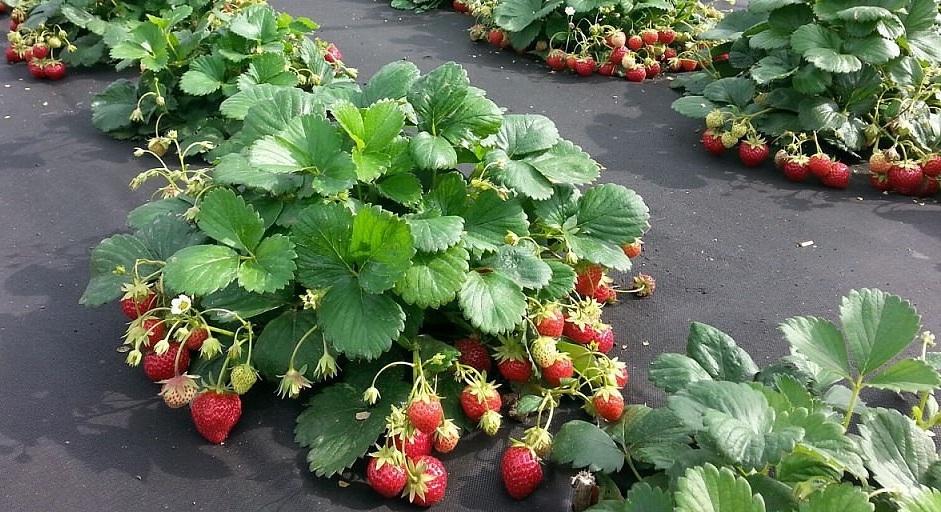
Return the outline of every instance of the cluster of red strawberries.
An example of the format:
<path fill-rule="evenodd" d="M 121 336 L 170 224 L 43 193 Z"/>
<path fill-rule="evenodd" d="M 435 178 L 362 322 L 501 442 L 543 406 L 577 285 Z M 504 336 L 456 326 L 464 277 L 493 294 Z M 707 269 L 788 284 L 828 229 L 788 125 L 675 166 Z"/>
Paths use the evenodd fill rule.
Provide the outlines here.
<path fill-rule="evenodd" d="M 459 352 L 455 375 L 466 384 L 457 398 L 464 415 L 487 435 L 495 435 L 501 426 L 504 400 L 499 391 L 501 385 L 486 377 L 495 370 L 512 387 L 530 385 L 537 381 L 546 388 L 578 390 L 585 381 L 578 381 L 572 357 L 557 345 L 563 341 L 579 344 L 598 356 L 592 366 L 592 393 L 584 407 L 601 421 L 616 422 L 622 417 L 625 405 L 621 390 L 628 384 L 629 376 L 625 363 L 606 357 L 616 345 L 613 327 L 601 321 L 602 304 L 616 300 L 617 292 L 601 266 L 587 265 L 578 271 L 576 286 L 577 300 L 566 306 L 556 302 L 534 304 L 530 318 L 532 335 L 529 341 L 500 336 L 496 348 L 477 335 L 456 340 L 453 345 Z M 452 419 L 446 417 L 440 398 L 418 368 L 418 376 L 407 401 L 388 415 L 385 439 L 367 459 L 366 482 L 379 494 L 388 498 L 400 496 L 417 505 L 432 506 L 445 498 L 448 474 L 444 464 L 432 453 L 446 454 L 454 450 L 460 439 L 460 430 Z M 515 499 L 524 499 L 537 489 L 543 480 L 542 459 L 550 454 L 552 442 L 547 423 L 541 426 L 537 419 L 536 425 L 526 430 L 522 440 L 512 440 L 501 457 L 501 476 L 508 494 Z M 628 290 L 644 298 L 653 293 L 656 282 L 649 276 L 640 273 L 633 281 L 635 289 Z M 632 260 L 642 254 L 643 242 L 639 239 L 621 249 Z M 365 402 L 373 403 L 379 391 L 371 387 L 364 395 Z"/>
<path fill-rule="evenodd" d="M 218 386 L 206 386 L 201 390 L 196 378 L 187 374 L 191 359 L 191 351 L 196 352 L 204 349 L 204 343 L 211 339 L 208 326 L 198 325 L 182 328 L 174 322 L 175 333 L 168 332 L 167 320 L 159 316 L 168 308 L 158 307 L 159 300 L 157 294 L 143 285 L 130 289 L 120 302 L 123 313 L 131 320 L 125 342 L 132 347 L 127 361 L 133 365 L 142 364 L 145 375 L 151 380 L 161 385 L 161 396 L 168 407 L 176 409 L 189 405 L 192 418 L 198 432 L 211 443 L 222 443 L 239 420 L 242 410 L 240 395 L 248 390 L 255 381 L 255 375 L 239 376 L 234 374 L 231 379 L 234 392 Z"/>
<path fill-rule="evenodd" d="M 7 36 L 9 43 L 5 50 L 5 56 L 8 64 L 26 63 L 30 74 L 35 78 L 55 81 L 60 80 L 66 76 L 67 68 L 65 63 L 55 58 L 52 52 L 69 44 L 64 31 L 59 30 L 47 31 L 43 30 L 20 32 L 20 25 L 26 18 L 26 12 L 20 9 L 14 9 L 11 14 L 10 31 Z"/>
<path fill-rule="evenodd" d="M 930 154 L 919 160 L 901 158 L 895 150 L 890 149 L 884 151 L 876 150 L 871 156 L 868 163 L 871 185 L 878 190 L 885 191 L 892 191 L 906 196 L 929 197 L 938 193 L 941 182 L 941 155 L 935 154 Z"/>

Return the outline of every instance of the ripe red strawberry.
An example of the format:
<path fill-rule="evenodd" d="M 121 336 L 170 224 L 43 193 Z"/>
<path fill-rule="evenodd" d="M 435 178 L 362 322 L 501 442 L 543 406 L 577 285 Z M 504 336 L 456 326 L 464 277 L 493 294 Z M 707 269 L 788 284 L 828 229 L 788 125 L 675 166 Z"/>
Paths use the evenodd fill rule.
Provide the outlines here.
<path fill-rule="evenodd" d="M 673 59 L 677 57 L 677 51 L 673 48 L 668 47 L 664 49 L 664 52 L 662 56 L 665 60 Z"/>
<path fill-rule="evenodd" d="M 609 57 L 608 62 L 612 63 L 616 65 L 621 64 L 628 51 L 626 47 L 622 46 L 613 49 Z"/>
<path fill-rule="evenodd" d="M 597 333 L 591 324 L 585 324 L 581 326 L 575 323 L 566 321 L 564 328 L 563 335 L 578 344 L 587 345 L 596 339 Z"/>
<path fill-rule="evenodd" d="M 324 58 L 328 63 L 333 63 L 342 61 L 343 57 L 341 52 L 337 46 L 333 43 L 329 43 L 326 48 Z"/>
<path fill-rule="evenodd" d="M 636 51 L 643 47 L 644 41 L 642 37 L 638 35 L 633 35 L 628 38 L 627 43 L 627 47 L 632 50 Z"/>
<path fill-rule="evenodd" d="M 466 416 L 473 422 L 479 422 L 483 416 L 488 411 L 492 411 L 499 412 L 502 407 L 502 399 L 495 386 L 491 383 L 485 381 L 481 381 L 470 384 L 463 389 L 459 397 L 460 404 Z"/>
<path fill-rule="evenodd" d="M 158 297 L 152 292 L 145 297 L 138 299 L 131 297 L 126 297 L 121 300 L 120 303 L 123 313 L 130 319 L 136 319 L 144 314 L 154 308 Z"/>
<path fill-rule="evenodd" d="M 615 342 L 615 337 L 613 328 L 606 325 L 596 331 L 597 333 L 594 341 L 597 343 L 599 352 L 607 354 L 613 349 Z"/>
<path fill-rule="evenodd" d="M 9 31 L 12 32 L 18 31 L 17 30 L 20 23 L 19 21 L 12 19 L 11 20 L 9 26 Z"/>
<path fill-rule="evenodd" d="M 692 59 L 680 59 L 680 65 L 683 71 L 688 72 L 695 71 L 699 66 L 698 62 Z"/>
<path fill-rule="evenodd" d="M 205 439 L 214 444 L 221 444 L 227 437 L 240 418 L 242 410 L 240 397 L 237 393 L 208 390 L 198 395 L 191 404 L 191 415 L 197 430 Z"/>
<path fill-rule="evenodd" d="M 448 481 L 448 474 L 442 462 L 431 455 L 425 455 L 408 463 L 408 478 L 405 490 L 411 503 L 425 507 L 429 507 L 438 503 L 444 499 Z"/>
<path fill-rule="evenodd" d="M 592 404 L 598 416 L 610 422 L 616 422 L 621 418 L 624 408 L 624 400 L 619 390 L 611 388 L 603 388 L 596 392 L 592 399 Z"/>
<path fill-rule="evenodd" d="M 929 197 L 935 195 L 939 190 L 939 180 L 932 178 L 927 178 L 923 183 L 921 187 L 916 191 L 915 195 L 918 197 Z"/>
<path fill-rule="evenodd" d="M 618 368 L 615 374 L 616 386 L 618 389 L 622 389 L 626 386 L 629 381 L 629 374 L 626 366 Z"/>
<path fill-rule="evenodd" d="M 718 156 L 723 154 L 726 149 L 722 142 L 721 137 L 710 129 L 708 129 L 703 132 L 701 139 L 702 144 L 709 153 Z"/>
<path fill-rule="evenodd" d="M 400 453 L 397 458 L 391 455 L 382 455 L 382 449 L 377 454 L 373 454 L 369 459 L 366 470 L 367 482 L 374 491 L 386 498 L 398 497 L 406 485 L 407 477 L 404 461 L 395 460 L 402 457 Z M 395 452 L 384 448 L 390 454 Z"/>
<path fill-rule="evenodd" d="M 543 369 L 542 374 L 544 380 L 553 387 L 559 386 L 562 379 L 571 378 L 574 374 L 574 367 L 571 358 L 565 354 L 560 354 L 552 365 Z"/>
<path fill-rule="evenodd" d="M 497 47 L 504 47 L 504 39 L 506 39 L 506 35 L 502 30 L 497 28 L 492 28 L 488 33 L 487 39 L 490 44 Z"/>
<path fill-rule="evenodd" d="M 31 59 L 27 65 L 29 73 L 35 78 L 39 79 L 43 79 L 46 77 L 43 65 L 41 62 L 35 59 Z"/>
<path fill-rule="evenodd" d="M 410 438 L 406 438 L 404 442 L 402 437 L 398 436 L 393 439 L 393 444 L 410 459 L 416 459 L 422 456 L 431 454 L 433 443 L 433 439 L 432 435 L 416 430 Z"/>
<path fill-rule="evenodd" d="M 501 375 L 510 382 L 524 383 L 531 379 L 533 371 L 532 366 L 529 362 L 522 359 L 508 359 L 498 364 L 498 369 Z"/>
<path fill-rule="evenodd" d="M 605 284 L 602 284 L 596 288 L 594 293 L 592 296 L 595 300 L 602 304 L 607 303 L 611 303 L 616 302 L 617 296 L 617 292 L 611 287 Z"/>
<path fill-rule="evenodd" d="M 46 59 L 49 55 L 49 47 L 43 44 L 36 44 L 32 46 L 31 51 L 32 56 L 37 59 Z"/>
<path fill-rule="evenodd" d="M 523 445 L 514 445 L 507 448 L 501 459 L 501 472 L 504 485 L 509 495 L 514 499 L 521 500 L 533 493 L 539 486 L 543 479 L 543 471 L 539 459 L 530 447 Z"/>
<path fill-rule="evenodd" d="M 552 69 L 556 71 L 560 71 L 566 69 L 565 56 L 566 58 L 565 52 L 559 49 L 552 49 L 548 54 L 546 58 L 547 65 Z"/>
<path fill-rule="evenodd" d="M 576 292 L 580 295 L 585 296 L 592 296 L 597 288 L 605 283 L 604 269 L 599 265 L 589 265 L 578 273 L 575 288 Z"/>
<path fill-rule="evenodd" d="M 742 163 L 748 167 L 756 167 L 762 164 L 770 155 L 770 147 L 760 139 L 750 138 L 739 146 L 739 157 Z"/>
<path fill-rule="evenodd" d="M 715 62 L 724 62 L 729 60 L 730 56 L 728 52 L 725 52 L 715 56 L 713 60 Z"/>
<path fill-rule="evenodd" d="M 666 28 L 658 32 L 658 41 L 663 44 L 671 45 L 676 38 L 676 33 L 672 29 Z"/>
<path fill-rule="evenodd" d="M 147 342 L 146 347 L 153 347 L 166 336 L 166 330 L 165 323 L 161 320 L 155 317 L 150 317 L 143 320 L 141 326 L 147 334 L 148 341 Z"/>
<path fill-rule="evenodd" d="M 581 76 L 591 76 L 594 72 L 596 68 L 595 62 L 593 58 L 589 56 L 590 57 L 583 57 L 576 59 L 574 69 L 577 74 Z"/>
<path fill-rule="evenodd" d="M 605 39 L 608 46 L 615 49 L 619 48 L 623 48 L 626 44 L 627 38 L 626 34 L 622 31 L 616 30 L 607 35 Z"/>
<path fill-rule="evenodd" d="M 565 318 L 561 310 L 556 306 L 550 306 L 535 317 L 537 331 L 541 336 L 557 337 L 561 336 L 564 328 Z"/>
<path fill-rule="evenodd" d="M 642 253 L 643 241 L 640 239 L 635 239 L 635 241 L 629 244 L 622 245 L 622 250 L 629 259 L 633 259 L 637 257 Z"/>
<path fill-rule="evenodd" d="M 418 430 L 427 434 L 432 434 L 444 420 L 444 410 L 438 396 L 430 394 L 422 394 L 412 400 L 407 409 L 407 413 L 410 423 Z"/>
<path fill-rule="evenodd" d="M 170 348 L 162 354 L 158 354 L 154 352 L 147 353 L 143 358 L 143 369 L 146 376 L 152 381 L 157 382 L 170 379 L 177 375 L 183 374 L 188 370 L 190 362 L 189 353 L 181 348 L 181 345 L 177 343 L 170 343 Z M 182 351 L 179 356 L 178 366 L 176 363 L 177 353 Z"/>
<path fill-rule="evenodd" d="M 460 439 L 460 433 L 457 426 L 450 420 L 446 420 L 435 432 L 433 436 L 433 446 L 436 451 L 440 453 L 449 453 L 455 449 Z"/>
<path fill-rule="evenodd" d="M 201 349 L 204 341 L 208 338 L 209 334 L 208 330 L 204 328 L 197 328 L 192 330 L 186 339 L 185 346 L 188 350 L 197 351 Z"/>
<path fill-rule="evenodd" d="M 653 45 L 659 41 L 659 35 L 657 31 L 652 29 L 644 29 L 640 35 L 643 41 L 647 45 Z"/>
<path fill-rule="evenodd" d="M 800 155 L 787 158 L 782 167 L 782 170 L 786 178 L 791 181 L 798 182 L 803 182 L 807 177 L 809 173 L 808 164 L 809 159 L 805 156 Z"/>
<path fill-rule="evenodd" d="M 811 156 L 808 162 L 808 170 L 814 175 L 821 179 L 829 173 L 833 163 L 829 155 L 822 153 L 818 153 Z"/>
<path fill-rule="evenodd" d="M 577 60 L 577 56 L 574 54 L 566 54 L 565 59 L 566 67 L 574 71 L 575 69 L 575 65 Z"/>
<path fill-rule="evenodd" d="M 922 184 L 924 174 L 922 170 L 918 165 L 911 161 L 902 161 L 892 167 L 888 174 L 888 178 L 891 188 L 898 193 L 905 195 L 914 195 Z"/>
<path fill-rule="evenodd" d="M 598 69 L 598 74 L 605 76 L 613 76 L 616 68 L 616 64 L 609 62 L 603 63 Z"/>
<path fill-rule="evenodd" d="M 871 186 L 877 190 L 882 191 L 887 191 L 892 188 L 888 178 L 887 174 L 882 174 L 872 173 L 869 178 Z"/>
<path fill-rule="evenodd" d="M 49 80 L 56 81 L 60 80 L 66 76 L 66 67 L 64 63 L 60 61 L 53 61 L 45 64 L 43 70 L 45 78 Z"/>
<path fill-rule="evenodd" d="M 645 74 L 646 78 L 654 78 L 661 73 L 661 67 L 659 63 L 655 61 L 650 61 L 645 67 Z"/>
<path fill-rule="evenodd" d="M 465 13 L 469 12 L 469 8 L 467 4 L 462 0 L 453 0 L 452 5 L 453 9 L 458 12 Z"/>
<path fill-rule="evenodd" d="M 936 177 L 941 176 L 941 156 L 937 155 L 931 155 L 923 161 L 921 165 L 924 175 L 928 177 Z"/>
<path fill-rule="evenodd" d="M 460 353 L 459 362 L 465 365 L 470 366 L 481 372 L 490 372 L 492 368 L 492 361 L 487 349 L 480 341 L 472 338 L 465 338 L 455 342 L 455 346 Z"/>
<path fill-rule="evenodd" d="M 642 66 L 636 65 L 631 68 L 627 68 L 625 72 L 625 77 L 627 81 L 634 82 L 640 82 L 644 81 L 647 77 L 646 69 Z"/>
<path fill-rule="evenodd" d="M 851 169 L 846 164 L 837 161 L 832 164 L 830 172 L 826 176 L 822 178 L 822 185 L 833 188 L 844 189 L 848 187 L 851 175 Z"/>
<path fill-rule="evenodd" d="M 8 46 L 5 50 L 5 56 L 8 64 L 13 64 L 23 61 L 22 57 L 19 52 L 12 47 Z"/>

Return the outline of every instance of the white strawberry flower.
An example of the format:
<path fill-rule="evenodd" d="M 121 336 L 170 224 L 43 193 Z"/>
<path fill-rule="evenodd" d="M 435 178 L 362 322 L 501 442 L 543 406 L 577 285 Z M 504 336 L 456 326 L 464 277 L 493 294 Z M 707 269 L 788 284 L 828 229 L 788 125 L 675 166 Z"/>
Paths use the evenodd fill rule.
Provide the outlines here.
<path fill-rule="evenodd" d="M 177 298 L 172 299 L 171 304 L 171 313 L 175 315 L 180 315 L 187 311 L 191 308 L 192 304 L 191 298 L 184 294 L 180 294 Z"/>
<path fill-rule="evenodd" d="M 564 11 L 567 16 L 573 16 L 575 13 L 576 12 L 574 7 L 570 6 L 569 6 L 565 8 L 565 11 Z"/>

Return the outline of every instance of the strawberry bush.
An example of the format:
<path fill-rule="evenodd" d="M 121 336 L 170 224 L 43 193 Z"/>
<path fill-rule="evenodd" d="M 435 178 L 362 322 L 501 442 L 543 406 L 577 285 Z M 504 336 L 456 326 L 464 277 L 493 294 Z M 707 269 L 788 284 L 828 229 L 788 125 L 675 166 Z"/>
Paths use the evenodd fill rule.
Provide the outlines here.
<path fill-rule="evenodd" d="M 553 71 L 570 70 L 580 76 L 589 76 L 596 73 L 606 76 L 622 76 L 630 81 L 637 82 L 656 77 L 663 71 L 692 71 L 701 67 L 700 58 L 708 44 L 697 37 L 721 18 L 721 13 L 713 7 L 694 0 L 652 0 L 639 2 L 555 0 L 545 2 L 538 0 L 454 0 L 452 6 L 457 10 L 474 16 L 477 22 L 470 30 L 470 37 L 476 41 L 485 41 L 499 48 L 512 48 L 519 52 L 527 51 L 543 59 Z M 441 5 L 438 1 L 395 0 L 392 7 L 422 11 Z"/>
<path fill-rule="evenodd" d="M 939 457 L 931 429 L 941 420 L 934 392 L 941 386 L 941 352 L 934 351 L 934 335 L 920 331 L 920 317 L 911 305 L 899 297 L 877 290 L 863 289 L 850 292 L 839 306 L 840 327 L 821 317 L 799 316 L 787 320 L 779 326 L 791 348 L 791 354 L 761 369 L 728 335 L 706 324 L 692 324 L 685 354 L 662 353 L 650 366 L 649 376 L 654 385 L 669 394 L 664 408 L 629 405 L 618 422 L 601 426 L 576 419 L 560 427 L 552 456 L 556 461 L 596 472 L 603 500 L 589 510 L 600 512 L 642 510 L 646 512 L 733 510 L 738 512 L 842 510 L 848 512 L 881 510 L 930 511 L 941 510 L 941 482 L 938 478 Z M 866 405 L 862 393 L 897 392 L 914 404 L 908 412 Z"/>
<path fill-rule="evenodd" d="M 933 0 L 898 0 L 890 2 L 845 2 L 830 0 L 820 2 L 786 1 L 749 2 L 747 10 L 731 13 L 701 37 L 719 42 L 710 55 L 729 54 L 729 60 L 707 66 L 705 70 L 677 81 L 687 94 L 673 105 L 682 114 L 706 120 L 703 145 L 715 155 L 738 146 L 740 158 L 748 166 L 760 165 L 778 147 L 775 162 L 789 180 L 800 182 L 813 176 L 829 187 L 846 188 L 852 171 L 840 158 L 869 157 L 869 180 L 878 190 L 890 190 L 907 195 L 931 196 L 937 192 L 941 161 L 938 155 L 941 131 L 937 78 L 940 60 L 941 27 L 937 20 L 938 4 Z"/>
<path fill-rule="evenodd" d="M 55 1 L 21 0 L 13 4 L 6 53 L 8 63 L 26 62 L 30 72 L 35 78 L 57 80 L 65 76 L 67 67 L 89 67 L 111 61 L 108 54 L 108 47 L 124 38 L 133 25 L 147 19 L 150 14 L 160 16 L 170 13 L 181 20 L 208 10 L 211 5 L 208 1 L 186 3 L 171 1 L 132 2 L 124 1 L 104 3 L 85 0 L 61 0 Z"/>
<path fill-rule="evenodd" d="M 106 238 L 91 254 L 91 278 L 81 303 L 92 306 L 119 300 L 130 321 L 124 344 L 127 362 L 161 385 L 161 394 L 169 408 L 189 405 L 197 430 L 212 443 L 224 442 L 241 415 L 241 395 L 254 388 L 258 378 L 276 384 L 278 396 L 308 401 L 295 429 L 297 443 L 307 449 L 311 472 L 321 476 L 335 476 L 366 456 L 366 479 L 382 496 L 402 495 L 427 506 L 443 499 L 447 472 L 430 450 L 445 454 L 456 446 L 461 432 L 478 428 L 494 436 L 502 424 L 503 401 L 494 374 L 506 381 L 501 389 L 541 389 L 541 398 L 517 403 L 517 409 L 537 413 L 540 420 L 512 450 L 521 465 L 527 453 L 530 476 L 552 444 L 548 428 L 562 399 L 580 400 L 603 418 L 619 417 L 627 378 L 624 364 L 608 357 L 615 344 L 614 330 L 602 321 L 602 307 L 618 297 L 609 269 L 628 272 L 649 226 L 648 208 L 635 192 L 613 184 L 586 187 L 599 177 L 602 167 L 576 145 L 562 138 L 551 120 L 539 115 L 508 115 L 470 83 L 463 68 L 451 62 L 422 76 L 413 64 L 399 61 L 383 68 L 362 86 L 325 71 L 312 83 L 310 68 L 286 65 L 298 47 L 318 57 L 301 62 L 336 69 L 313 42 L 291 41 L 299 25 L 265 6 L 251 6 L 236 13 L 205 44 L 213 52 L 180 57 L 177 97 L 120 81 L 101 94 L 94 107 L 96 123 L 113 120 L 118 134 L 132 118 L 153 116 L 154 137 L 135 153 L 157 163 L 131 181 L 132 189 L 156 182 L 156 198 L 128 214 L 129 233 Z M 143 66 L 142 84 L 158 82 L 161 55 L 132 38 L 112 51 Z M 199 138 L 206 130 L 160 129 L 183 107 L 167 107 L 180 96 L 186 100 L 187 123 L 217 119 L 226 131 L 212 141 Z M 234 55 L 246 71 L 212 75 L 209 60 Z M 650 276 L 639 274 L 624 291 L 648 297 L 656 285 Z M 502 469 L 511 495 L 521 499 L 536 487 L 513 484 L 514 463 Z M 164 37 L 173 37 L 173 22 L 151 20 Z M 193 163 L 194 148 L 204 149 L 208 166 Z M 163 107 L 145 110 L 157 93 L 165 97 Z M 131 48 L 149 48 L 147 55 L 132 54 Z"/>

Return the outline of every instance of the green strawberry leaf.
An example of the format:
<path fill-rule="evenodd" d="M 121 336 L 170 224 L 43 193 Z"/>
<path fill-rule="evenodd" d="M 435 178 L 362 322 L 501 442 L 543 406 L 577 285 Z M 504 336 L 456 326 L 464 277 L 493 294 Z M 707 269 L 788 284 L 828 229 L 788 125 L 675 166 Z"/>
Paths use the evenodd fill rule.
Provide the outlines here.
<path fill-rule="evenodd" d="M 865 491 L 850 484 L 843 484 L 839 485 L 832 485 L 811 495 L 808 500 L 800 504 L 800 512 L 809 512 L 829 510 L 847 512 L 871 512 L 875 509 L 873 504 L 869 502 L 869 497 Z"/>
<path fill-rule="evenodd" d="M 678 481 L 675 496 L 676 506 L 675 510 L 679 512 L 765 512 L 765 506 L 763 498 L 759 495 L 753 495 L 752 490 L 747 480 L 734 474 L 731 469 L 725 467 L 718 469 L 710 463 L 706 465 L 689 469 Z"/>
<path fill-rule="evenodd" d="M 861 423 L 858 427 L 860 436 L 858 442 L 860 450 L 873 477 L 882 487 L 892 489 L 904 496 L 914 496 L 919 492 L 922 481 L 931 465 L 938 459 L 933 439 L 928 433 L 917 426 L 914 421 L 894 410 L 880 409 L 870 409 L 870 414 L 864 415 Z"/>
<path fill-rule="evenodd" d="M 520 286 L 508 278 L 499 273 L 494 272 L 480 273 L 476 271 L 470 271 L 467 276 L 459 295 L 460 306 L 464 314 L 474 326 L 484 332 L 494 334 L 512 331 L 517 326 L 523 322 L 526 309 L 526 298 Z"/>
<path fill-rule="evenodd" d="M 239 284 L 247 290 L 258 293 L 270 293 L 286 287 L 293 280 L 296 267 L 295 262 L 296 255 L 293 242 L 286 236 L 277 234 L 262 240 L 252 252 L 250 259 L 243 261 L 239 268 L 238 277 Z"/>
<path fill-rule="evenodd" d="M 913 340 L 920 326 L 920 317 L 910 303 L 897 296 L 886 293 L 879 290 L 864 289 L 852 291 L 844 298 L 840 307 L 840 316 L 847 348 L 851 360 L 860 374 L 867 375 L 904 351 Z"/>
<path fill-rule="evenodd" d="M 135 265 L 138 259 L 154 259 L 155 255 L 141 239 L 133 235 L 121 234 L 104 240 L 92 251 L 90 263 L 91 278 L 79 302 L 84 305 L 95 306 L 101 305 L 117 299 L 123 294 L 122 286 L 133 281 Z M 150 265 L 139 268 L 140 273 L 145 275 L 153 270 Z"/>
<path fill-rule="evenodd" d="M 433 135 L 427 132 L 421 132 L 411 138 L 409 145 L 409 153 L 416 166 L 420 169 L 431 170 L 446 170 L 456 167 L 458 163 L 458 156 L 456 151 L 450 142 L 443 137 Z"/>
<path fill-rule="evenodd" d="M 400 60 L 385 65 L 371 77 L 363 89 L 360 106 L 364 106 L 373 104 L 384 99 L 398 100 L 406 97 L 413 84 L 420 75 L 420 71 L 412 62 Z"/>
<path fill-rule="evenodd" d="M 621 445 L 626 453 L 636 460 L 651 464 L 660 469 L 670 468 L 675 462 L 671 457 L 661 457 L 665 447 L 681 447 L 689 445 L 692 440 L 686 428 L 668 408 L 652 409 L 644 405 L 628 405 L 619 421 L 607 427 L 607 431 L 615 441 Z"/>
<path fill-rule="evenodd" d="M 594 424 L 579 420 L 573 420 L 564 424 L 554 436 L 552 448 L 552 460 L 557 463 L 569 465 L 574 468 L 586 468 L 590 471 L 609 473 L 619 471 L 624 463 L 624 457 L 610 436 Z"/>
<path fill-rule="evenodd" d="M 786 425 L 775 424 L 775 414 L 764 395 L 747 384 L 701 380 L 690 384 L 668 399 L 669 409 L 684 423 L 687 428 L 697 433 L 696 437 L 700 444 L 705 444 L 736 463 L 747 468 L 760 468 L 767 464 L 776 462 L 803 438 L 802 428 Z"/>
<path fill-rule="evenodd" d="M 385 429 L 385 418 L 390 412 L 392 406 L 405 400 L 411 386 L 403 381 L 401 371 L 392 370 L 383 373 L 376 384 L 380 392 L 380 398 L 374 406 L 368 406 L 362 402 L 362 394 L 368 384 L 361 386 L 344 381 L 327 387 L 312 397 L 304 411 L 298 417 L 295 429 L 295 441 L 302 446 L 309 449 L 307 459 L 311 471 L 321 477 L 330 477 L 350 467 L 367 453 Z M 378 365 L 367 365 L 357 370 L 372 375 L 378 371 Z"/>
<path fill-rule="evenodd" d="M 527 218 L 518 200 L 514 199 L 503 200 L 494 190 L 488 190 L 480 193 L 476 200 L 470 203 L 462 214 L 465 220 L 465 244 L 469 250 L 484 252 L 494 251 L 504 244 L 504 240 L 508 232 L 512 232 L 520 236 L 525 236 L 529 234 Z"/>
<path fill-rule="evenodd" d="M 437 308 L 452 301 L 462 289 L 469 267 L 469 255 L 463 247 L 457 245 L 443 251 L 434 253 L 422 252 L 417 253 L 412 259 L 412 265 L 395 284 L 395 291 L 406 303 L 424 308 Z"/>
<path fill-rule="evenodd" d="M 913 393 L 924 392 L 931 392 L 941 386 L 941 377 L 936 370 L 923 361 L 911 359 L 906 359 L 898 362 L 868 380 L 866 384 L 871 387 L 899 392 L 909 392 Z"/>
<path fill-rule="evenodd" d="M 497 5 L 493 12 L 495 24 L 510 32 L 520 32 L 534 22 L 547 16 L 563 4 L 563 0 L 505 0 Z"/>
<path fill-rule="evenodd" d="M 216 245 L 197 245 L 182 249 L 167 260 L 163 272 L 165 282 L 170 289 L 180 292 L 199 296 L 208 294 L 224 288 L 236 278 L 239 267 L 239 254 L 228 247 Z"/>
<path fill-rule="evenodd" d="M 415 247 L 419 250 L 429 252 L 441 251 L 453 246 L 460 242 L 464 226 L 464 218 L 457 216 L 442 216 L 433 211 L 407 217 L 406 221 L 410 227 Z"/>
<path fill-rule="evenodd" d="M 899 511 L 902 512 L 938 512 L 941 508 L 941 491 L 934 489 L 927 489 L 912 497 L 903 499 Z"/>
<path fill-rule="evenodd" d="M 713 380 L 710 375 L 698 362 L 683 354 L 665 353 L 660 355 L 651 363 L 648 373 L 648 377 L 655 386 L 667 392 L 672 393 L 682 390 L 692 383 L 705 380 Z"/>
<path fill-rule="evenodd" d="M 502 112 L 494 103 L 486 98 L 484 92 L 470 86 L 466 71 L 458 64 L 451 62 L 443 65 L 415 81 L 407 96 L 418 117 L 418 128 L 435 136 L 446 138 L 453 146 L 461 146 L 474 143 L 498 131 L 502 121 Z"/>
<path fill-rule="evenodd" d="M 183 74 L 180 83 L 180 87 L 185 93 L 195 96 L 205 96 L 210 94 L 219 90 L 225 82 L 226 78 L 226 64 L 223 57 L 216 55 L 206 55 L 194 59 L 190 65 L 189 70 Z"/>
<path fill-rule="evenodd" d="M 555 260 L 544 260 L 549 267 L 552 273 L 550 280 L 546 285 L 539 290 L 538 297 L 542 300 L 558 300 L 568 296 L 574 288 L 577 275 L 572 267 L 561 261 Z"/>
<path fill-rule="evenodd" d="M 111 132 L 131 125 L 130 116 L 137 107 L 138 97 L 136 84 L 126 79 L 120 79 L 110 84 L 104 91 L 95 95 L 91 105 L 93 125 L 98 129 L 105 132 Z"/>
<path fill-rule="evenodd" d="M 522 156 L 532 153 L 541 152 L 551 148 L 559 142 L 560 138 L 558 131 L 554 123 L 545 116 L 528 114 L 530 115 L 506 115 L 500 129 L 493 137 L 494 147 L 504 151 L 509 157 Z"/>
<path fill-rule="evenodd" d="M 197 223 L 202 231 L 219 242 L 234 248 L 249 252 L 254 250 L 264 234 L 265 227 L 261 218 L 252 206 L 248 205 L 242 197 L 229 189 L 218 188 L 209 192 L 199 204 L 199 212 Z"/>
<path fill-rule="evenodd" d="M 356 168 L 351 155 L 342 149 L 342 138 L 339 130 L 322 117 L 312 114 L 294 118 L 281 133 L 264 137 L 253 145 L 250 151 L 250 163 L 262 171 L 276 173 L 302 173 L 311 175 L 314 189 L 321 194 L 328 195 L 347 190 L 355 183 Z"/>
<path fill-rule="evenodd" d="M 490 268 L 494 271 L 510 279 L 522 288 L 533 289 L 539 289 L 547 285 L 552 278 L 552 268 L 534 252 L 535 247 L 531 244 L 521 244 L 516 246 L 502 245 L 495 253 L 481 261 L 481 265 Z"/>
<path fill-rule="evenodd" d="M 264 379 L 270 382 L 276 382 L 287 372 L 293 354 L 295 370 L 307 366 L 305 376 L 314 381 L 317 363 L 324 353 L 323 333 L 317 330 L 317 314 L 308 310 L 295 311 L 291 310 L 283 313 L 266 324 L 263 330 L 255 342 L 252 353 L 252 363 Z M 295 353 L 295 347 L 303 337 L 303 342 Z"/>
<path fill-rule="evenodd" d="M 736 382 L 750 382 L 758 372 L 758 368 L 746 351 L 740 348 L 731 337 L 719 330 L 709 325 L 697 322 L 693 322 L 690 327 L 687 346 L 687 354 L 693 359 L 715 380 L 720 380 Z"/>
<path fill-rule="evenodd" d="M 260 294 L 252 293 L 240 287 L 235 282 L 223 289 L 205 296 L 201 302 L 202 306 L 207 309 L 218 308 L 208 315 L 216 321 L 225 323 L 238 321 L 239 317 L 243 319 L 249 319 L 286 306 L 296 299 L 292 288 L 288 287 L 274 293 Z"/>
<path fill-rule="evenodd" d="M 157 72 L 165 69 L 169 61 L 169 55 L 167 51 L 167 39 L 162 29 L 153 23 L 146 22 L 139 25 L 129 33 L 127 38 L 111 48 L 110 55 L 113 59 L 121 60 L 140 61 L 141 68 Z"/>
<path fill-rule="evenodd" d="M 359 358 L 374 359 L 390 348 L 394 339 L 404 330 L 406 315 L 401 306 L 387 294 L 372 294 L 364 290 L 355 281 L 349 280 L 332 286 L 323 297 L 319 312 L 319 322 L 327 339 L 332 342 L 336 349 L 351 358 Z"/>

